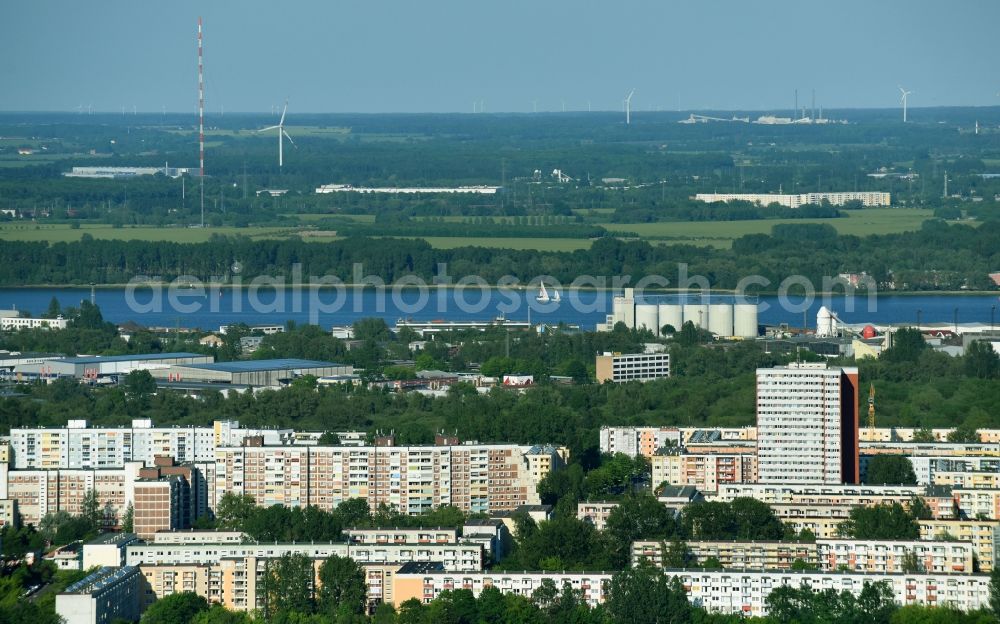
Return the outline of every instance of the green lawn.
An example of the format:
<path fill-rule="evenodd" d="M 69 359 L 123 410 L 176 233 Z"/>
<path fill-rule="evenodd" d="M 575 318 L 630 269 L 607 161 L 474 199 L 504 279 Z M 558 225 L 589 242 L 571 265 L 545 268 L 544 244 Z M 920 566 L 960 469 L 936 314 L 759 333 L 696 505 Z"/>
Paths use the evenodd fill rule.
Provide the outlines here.
<path fill-rule="evenodd" d="M 863 235 L 894 233 L 919 229 L 922 223 L 933 215 L 932 210 L 907 208 L 881 208 L 875 209 L 848 211 L 849 217 L 834 219 L 755 220 L 751 221 L 625 223 L 600 223 L 609 230 L 619 232 L 637 232 L 639 237 L 674 242 L 689 242 L 703 245 L 728 246 L 733 239 L 748 234 L 761 233 L 768 234 L 774 225 L 782 223 L 827 223 L 832 225 L 842 234 Z"/>

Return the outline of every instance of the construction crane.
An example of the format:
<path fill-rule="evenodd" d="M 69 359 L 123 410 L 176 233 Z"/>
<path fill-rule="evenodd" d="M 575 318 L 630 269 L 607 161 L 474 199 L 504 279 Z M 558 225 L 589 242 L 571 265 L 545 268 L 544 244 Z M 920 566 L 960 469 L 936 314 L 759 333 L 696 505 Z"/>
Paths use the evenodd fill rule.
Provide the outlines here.
<path fill-rule="evenodd" d="M 875 392 L 873 382 L 870 386 L 868 405 L 868 410 L 867 427 L 870 429 L 874 429 L 876 424 L 875 417 Z"/>

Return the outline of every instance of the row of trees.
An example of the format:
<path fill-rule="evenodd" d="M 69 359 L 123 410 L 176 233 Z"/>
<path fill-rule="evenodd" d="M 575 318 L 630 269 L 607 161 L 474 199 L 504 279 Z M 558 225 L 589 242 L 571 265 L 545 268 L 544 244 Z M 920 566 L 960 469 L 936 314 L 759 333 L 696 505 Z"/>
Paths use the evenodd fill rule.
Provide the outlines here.
<path fill-rule="evenodd" d="M 990 221 L 977 228 L 928 220 L 920 231 L 862 237 L 839 235 L 829 226 L 784 224 L 773 235 L 753 234 L 736 239 L 731 249 L 677 245 L 656 245 L 645 242 L 600 238 L 587 249 L 568 252 L 461 247 L 454 249 L 435 249 L 424 240 L 348 238 L 327 243 L 216 236 L 206 243 L 184 243 L 110 240 L 88 240 L 65 243 L 7 242 L 0 250 L 0 283 L 7 285 L 66 283 L 126 283 L 137 275 L 156 276 L 169 280 L 186 274 L 206 279 L 216 276 L 228 279 L 234 261 L 241 262 L 244 284 L 255 277 L 291 275 L 292 263 L 301 263 L 304 276 L 333 276 L 348 284 L 356 281 L 355 265 L 363 267 L 364 275 L 374 275 L 391 284 L 404 276 L 417 276 L 431 284 L 441 263 L 447 263 L 451 276 L 477 275 L 491 284 L 510 274 L 524 283 L 546 274 L 567 285 L 580 276 L 631 276 L 634 282 L 644 276 L 659 275 L 675 281 L 680 263 L 688 264 L 688 275 L 703 275 L 713 288 L 736 288 L 745 276 L 758 275 L 769 280 L 771 292 L 793 271 L 821 287 L 824 278 L 865 269 L 883 289 L 890 284 L 900 290 L 995 289 L 987 274 L 995 269 L 992 254 L 1000 245 L 1000 223 Z"/>
<path fill-rule="evenodd" d="M 370 623 L 379 624 L 731 624 L 750 621 L 763 624 L 989 624 L 996 621 L 995 612 L 987 609 L 966 613 L 949 606 L 897 605 L 887 582 L 866 582 L 857 595 L 847 590 L 814 590 L 807 586 L 782 586 L 773 590 L 765 599 L 769 616 L 748 618 L 740 614 L 717 614 L 691 604 L 679 580 L 649 566 L 640 566 L 615 574 L 606 588 L 606 602 L 592 608 L 579 590 L 546 579 L 528 596 L 502 592 L 495 587 L 485 587 L 477 596 L 467 589 L 446 590 L 427 604 L 415 598 L 401 603 L 398 610 L 389 604 L 380 604 L 369 618 L 353 608 L 357 601 L 359 571 L 347 561 L 329 560 L 320 565 L 320 583 L 333 582 L 333 590 L 312 587 L 313 562 L 284 558 L 267 572 L 268 596 L 277 584 L 290 593 L 283 595 L 280 608 L 272 609 L 268 597 L 263 610 L 253 615 L 229 612 L 218 605 L 209 606 L 205 599 L 193 594 L 173 594 L 154 603 L 143 616 L 141 624 L 249 624 L 260 621 L 284 624 Z"/>

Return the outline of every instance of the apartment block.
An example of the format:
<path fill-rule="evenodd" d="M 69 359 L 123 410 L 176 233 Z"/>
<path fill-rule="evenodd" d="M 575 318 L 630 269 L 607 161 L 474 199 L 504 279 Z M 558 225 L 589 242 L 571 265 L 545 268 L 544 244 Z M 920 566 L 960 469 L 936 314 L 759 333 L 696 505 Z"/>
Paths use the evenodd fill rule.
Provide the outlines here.
<path fill-rule="evenodd" d="M 104 567 L 69 586 L 56 596 L 55 606 L 56 614 L 67 624 L 104 624 L 117 620 L 138 621 L 140 613 L 140 603 L 139 572 L 135 567 L 126 566 L 120 568 Z"/>
<path fill-rule="evenodd" d="M 919 520 L 921 539 L 929 540 L 936 539 L 944 539 L 971 542 L 974 548 L 979 569 L 984 572 L 991 571 L 1000 551 L 998 550 L 1000 535 L 1000 521 L 994 520 Z"/>
<path fill-rule="evenodd" d="M 82 569 L 86 570 L 97 566 L 118 567 L 125 565 L 125 547 L 138 541 L 138 537 L 133 533 L 105 533 L 90 541 L 83 544 L 82 549 Z"/>
<path fill-rule="evenodd" d="M 245 535 L 239 531 L 186 529 L 182 530 L 158 531 L 152 537 L 151 543 L 156 544 L 216 544 L 220 543 L 237 544 L 246 541 Z"/>
<path fill-rule="evenodd" d="M 314 506 L 329 510 L 352 498 L 364 498 L 372 508 L 385 503 L 409 514 L 421 514 L 441 505 L 453 505 L 469 513 L 511 511 L 524 504 L 538 504 L 537 484 L 552 470 L 561 468 L 568 456 L 567 450 L 553 446 L 485 445 L 468 444 L 448 446 L 287 447 L 253 446 L 218 448 L 216 452 L 215 479 L 216 499 L 226 492 L 252 495 L 259 505 Z"/>
<path fill-rule="evenodd" d="M 877 574 L 783 571 L 779 572 L 721 571 L 699 571 L 682 571 L 678 573 L 692 604 L 716 612 L 757 616 L 767 615 L 766 599 L 773 590 L 783 586 L 792 587 L 808 586 L 818 592 L 832 590 L 838 592 L 847 591 L 858 597 L 866 583 L 887 582 L 897 604 L 948 605 L 964 610 L 975 610 L 989 604 L 989 577 L 985 575 Z"/>
<path fill-rule="evenodd" d="M 640 456 L 651 458 L 660 449 L 666 446 L 681 446 L 681 431 L 673 427 L 602 427 L 599 434 L 601 452 L 613 454 L 622 453 L 634 458 Z"/>
<path fill-rule="evenodd" d="M 17 526 L 19 523 L 19 518 L 16 500 L 10 499 L 0 499 L 0 529 L 7 526 Z"/>
<path fill-rule="evenodd" d="M 10 470 L 7 464 L 0 464 L 0 499 L 14 500 L 23 523 L 37 525 L 46 514 L 63 511 L 76 515 L 81 514 L 83 499 L 88 491 L 93 490 L 102 508 L 109 512 L 104 521 L 108 527 L 117 525 L 132 495 L 132 485 L 137 477 L 139 465 L 133 465 L 124 469 L 34 470 Z"/>
<path fill-rule="evenodd" d="M 900 604 L 950 605 L 963 610 L 974 610 L 989 604 L 989 576 L 983 575 L 890 574 L 886 575 L 832 572 L 673 570 L 668 573 L 680 579 L 692 604 L 713 612 L 751 616 L 767 616 L 766 599 L 773 590 L 783 586 L 798 587 L 804 584 L 818 591 L 847 591 L 858 596 L 866 583 L 888 582 L 895 601 Z M 428 604 L 445 590 L 467 589 L 477 596 L 485 587 L 494 586 L 504 593 L 531 596 L 545 579 L 551 579 L 559 589 L 567 584 L 582 594 L 584 600 L 593 606 L 602 603 L 606 597 L 607 587 L 612 575 L 608 573 L 575 572 L 553 573 L 527 572 L 483 572 L 458 574 L 404 566 L 395 575 L 394 602 L 396 606 L 409 599 L 416 599 Z"/>
<path fill-rule="evenodd" d="M 787 486 L 753 484 L 749 485 L 721 486 L 714 500 L 730 501 L 740 497 L 754 498 L 768 504 L 779 519 L 786 520 L 801 518 L 819 518 L 843 520 L 848 518 L 853 507 L 897 503 L 907 508 L 915 498 L 921 497 L 930 510 L 932 518 L 944 520 L 956 518 L 956 508 L 951 492 L 940 488 L 925 488 L 913 486 Z"/>
<path fill-rule="evenodd" d="M 725 570 L 791 570 L 794 563 L 798 560 L 819 571 L 830 572 L 842 571 L 875 574 L 906 574 L 907 558 L 918 566 L 920 572 L 939 574 L 970 574 L 974 572 L 975 546 L 970 542 L 958 541 L 881 540 L 832 539 L 825 538 L 810 542 L 766 541 L 689 541 L 687 546 L 699 565 L 704 565 L 709 558 L 714 558 Z M 662 566 L 663 549 L 668 545 L 661 541 L 638 541 L 632 543 L 632 562 L 635 566 L 643 560 L 657 566 Z"/>
<path fill-rule="evenodd" d="M 596 382 L 601 383 L 622 383 L 630 381 L 648 381 L 670 377 L 670 357 L 668 353 L 653 353 L 631 354 L 605 353 L 596 357 Z"/>
<path fill-rule="evenodd" d="M 898 541 L 838 539 L 817 539 L 815 545 L 819 556 L 820 568 L 826 571 L 844 569 L 848 571 L 880 574 L 905 573 L 906 561 L 908 557 L 914 560 L 921 572 L 937 574 L 969 574 L 974 572 L 975 547 L 971 542 L 955 541 Z"/>
<path fill-rule="evenodd" d="M 183 490 L 178 509 L 184 520 L 173 528 L 187 527 L 190 520 L 206 513 L 210 508 L 209 493 L 203 470 L 211 475 L 214 471 L 214 464 L 199 466 L 163 466 L 155 469 L 143 468 L 142 463 L 131 463 L 120 469 L 78 469 L 10 470 L 8 464 L 0 464 L 0 500 L 14 501 L 24 523 L 37 525 L 46 514 L 64 510 L 73 515 L 81 513 L 83 500 L 88 491 L 93 490 L 101 507 L 106 512 L 105 525 L 111 527 L 119 525 L 129 503 L 135 504 L 136 484 L 147 482 L 152 475 L 179 475 L 185 478 L 186 485 L 180 484 Z"/>
<path fill-rule="evenodd" d="M 240 445 L 249 436 L 263 436 L 267 444 L 289 444 L 294 442 L 294 432 L 290 430 L 264 429 L 241 429 L 237 421 L 218 421 L 211 427 L 183 426 L 155 427 L 150 419 L 134 419 L 130 427 L 89 427 L 86 420 L 69 420 L 66 427 L 50 428 L 15 428 L 11 430 L 10 441 L 14 469 L 90 469 L 123 468 L 127 463 L 138 462 L 151 467 L 156 456 L 172 457 L 177 463 L 213 463 L 216 445 Z"/>
<path fill-rule="evenodd" d="M 599 501 L 589 502 L 578 502 L 577 509 L 577 518 L 582 521 L 591 524 L 596 530 L 604 530 L 608 518 L 613 510 L 619 506 L 619 502 L 607 501 Z"/>
<path fill-rule="evenodd" d="M 952 493 L 961 518 L 1000 520 L 1000 489 L 979 489 L 963 487 L 952 488 Z"/>
<path fill-rule="evenodd" d="M 190 591 L 235 610 L 247 611 L 263 607 L 262 584 L 269 562 L 286 554 L 301 554 L 313 560 L 316 573 L 325 560 L 334 555 L 353 559 L 363 568 L 368 586 L 369 601 L 373 604 L 393 599 L 394 575 L 401 566 L 416 562 L 435 565 L 437 569 L 456 573 L 483 570 L 484 549 L 481 543 L 458 542 L 452 529 L 452 543 L 437 543 L 436 529 L 418 529 L 423 536 L 435 535 L 429 543 L 399 543 L 379 540 L 376 533 L 374 543 L 358 544 L 354 543 L 302 544 L 291 543 L 269 544 L 244 543 L 190 544 L 137 544 L 126 547 L 126 561 L 141 571 L 143 582 L 143 602 L 146 606 L 155 600 L 174 593 Z"/>
<path fill-rule="evenodd" d="M 869 428 L 865 427 L 860 433 L 861 442 L 906 443 L 913 441 L 917 433 L 923 430 L 917 428 L 895 427 L 883 427 Z M 978 429 L 978 433 L 982 442 L 994 444 L 1000 443 L 1000 429 Z M 929 430 L 936 443 L 954 444 L 947 441 L 948 435 L 953 432 L 955 428 L 937 428 Z"/>
<path fill-rule="evenodd" d="M 858 372 L 856 368 L 828 368 L 824 363 L 794 363 L 787 366 L 757 370 L 757 432 L 758 480 L 763 483 L 811 483 L 826 484 L 857 483 L 859 479 L 858 414 Z"/>
<path fill-rule="evenodd" d="M 734 570 L 789 570 L 798 559 L 819 570 L 820 566 L 816 545 L 808 542 L 758 541 L 688 541 L 687 547 L 697 563 L 696 567 L 703 566 L 710 557 L 716 559 L 723 568 Z M 637 541 L 632 544 L 632 562 L 634 566 L 644 561 L 662 568 L 664 549 L 670 545 L 662 541 Z"/>
<path fill-rule="evenodd" d="M 458 529 L 441 527 L 437 528 L 429 527 L 427 528 L 349 528 L 344 530 L 344 535 L 347 541 L 352 544 L 443 544 L 456 543 L 458 539 Z"/>
<path fill-rule="evenodd" d="M 483 548 L 485 558 L 496 563 L 503 559 L 506 554 L 513 548 L 513 537 L 505 522 L 500 519 L 490 518 L 492 519 L 470 519 L 465 522 L 462 528 L 461 542 L 466 543 L 480 544 Z"/>
<path fill-rule="evenodd" d="M 732 454 L 710 454 L 706 453 L 696 454 L 668 448 L 659 450 L 651 459 L 652 483 L 656 486 L 664 483 L 677 486 L 693 486 L 704 492 L 716 492 L 721 484 L 744 483 L 753 483 L 757 481 L 757 457 L 755 453 Z"/>
<path fill-rule="evenodd" d="M 190 499 L 190 488 L 180 475 L 151 479 L 140 479 L 134 484 L 133 525 L 135 533 L 142 539 L 151 539 L 158 531 L 168 531 L 187 527 L 189 518 L 187 498 Z"/>
<path fill-rule="evenodd" d="M 426 604 L 438 597 L 444 591 L 468 589 L 477 597 L 485 587 L 495 587 L 503 593 L 524 596 L 530 598 L 546 579 L 552 580 L 558 588 L 568 585 L 581 594 L 581 599 L 593 606 L 603 603 L 606 597 L 607 587 L 612 575 L 604 572 L 473 572 L 461 573 L 443 572 L 419 565 L 405 565 L 396 574 L 393 595 L 395 607 L 410 599 L 416 599 Z"/>
<path fill-rule="evenodd" d="M 997 554 L 996 542 L 1000 529 L 1000 521 L 958 520 L 919 520 L 920 532 L 920 539 L 924 541 L 938 540 L 944 542 L 966 542 L 971 544 L 978 570 L 985 573 L 991 571 Z M 836 539 L 840 537 L 838 529 L 843 519 L 818 517 L 782 518 L 783 523 L 797 532 L 807 529 L 815 535 L 817 540 Z"/>
<path fill-rule="evenodd" d="M 156 455 L 170 456 L 179 462 L 205 462 L 213 460 L 214 444 L 213 430 L 209 427 L 154 427 L 148 419 L 133 420 L 131 427 L 89 427 L 86 420 L 70 420 L 65 428 L 16 428 L 11 430 L 11 442 L 15 469 L 87 469 L 120 468 L 131 461 L 151 465 Z"/>
<path fill-rule="evenodd" d="M 211 565 L 222 559 L 261 559 L 278 558 L 286 554 L 302 554 L 312 559 L 326 559 L 334 555 L 351 558 L 359 563 L 374 564 L 401 563 L 409 561 L 440 561 L 448 571 L 477 570 L 483 567 L 483 550 L 480 544 L 460 543 L 438 544 L 351 544 L 338 542 L 322 544 L 290 543 L 265 544 L 249 543 L 193 544 L 137 544 L 126 546 L 126 564 L 136 566 L 161 565 Z"/>
<path fill-rule="evenodd" d="M 141 592 L 143 609 L 155 601 L 175 593 L 191 592 L 203 597 L 211 603 L 218 603 L 230 610 L 246 612 L 264 608 L 266 599 L 264 581 L 271 558 L 254 558 L 224 557 L 213 563 L 141 565 Z M 402 564 L 359 563 L 366 580 L 369 605 L 393 601 L 394 575 Z M 320 587 L 319 570 L 324 560 L 316 558 L 313 562 L 315 586 Z"/>

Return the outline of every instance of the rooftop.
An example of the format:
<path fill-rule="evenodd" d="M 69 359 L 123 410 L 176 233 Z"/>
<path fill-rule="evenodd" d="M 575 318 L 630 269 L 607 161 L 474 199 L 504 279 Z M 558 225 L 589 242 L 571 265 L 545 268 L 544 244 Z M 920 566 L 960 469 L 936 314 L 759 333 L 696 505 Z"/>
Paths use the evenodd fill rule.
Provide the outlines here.
<path fill-rule="evenodd" d="M 76 364 L 91 364 L 105 362 L 124 362 L 140 360 L 157 360 L 183 358 L 198 357 L 211 357 L 201 354 L 186 352 L 175 352 L 171 353 L 160 353 L 128 355 L 108 356 L 82 356 L 62 358 L 60 361 Z"/>
<path fill-rule="evenodd" d="M 189 364 L 183 365 L 187 368 L 210 370 L 233 373 L 252 372 L 259 372 L 277 370 L 316 368 L 328 368 L 345 366 L 337 363 L 290 358 L 283 359 L 253 360 L 196 364 Z"/>
<path fill-rule="evenodd" d="M 695 486 L 691 485 L 680 486 L 676 485 L 663 485 L 660 491 L 659 498 L 673 498 L 677 497 L 692 498 L 698 494 L 698 490 Z"/>
<path fill-rule="evenodd" d="M 85 543 L 94 545 L 101 544 L 114 544 L 119 545 L 129 543 L 138 540 L 138 536 L 133 533 L 105 533 Z"/>
<path fill-rule="evenodd" d="M 63 594 L 90 594 L 106 586 L 113 584 L 125 577 L 137 572 L 137 568 L 130 566 L 126 566 L 119 568 L 114 568 L 105 566 L 95 572 L 72 584 L 65 589 Z"/>
<path fill-rule="evenodd" d="M 422 574 L 438 572 L 444 572 L 444 567 L 442 562 L 409 562 L 401 566 L 397 572 L 397 574 Z"/>

